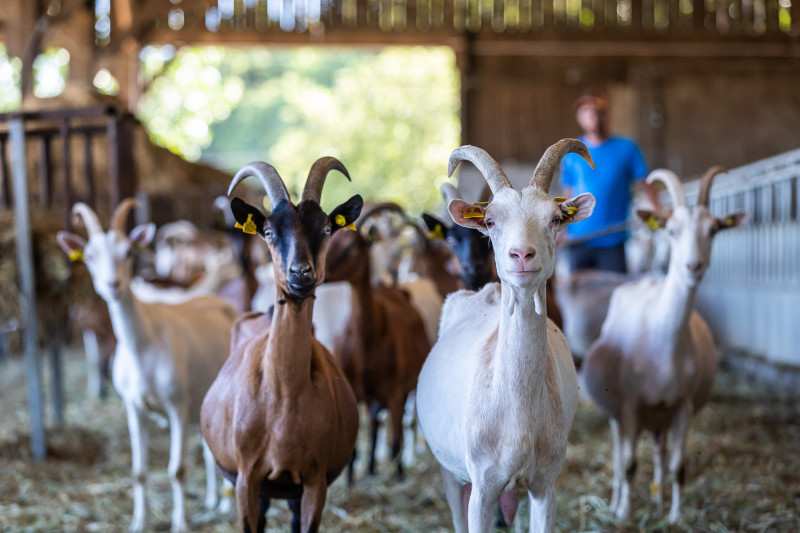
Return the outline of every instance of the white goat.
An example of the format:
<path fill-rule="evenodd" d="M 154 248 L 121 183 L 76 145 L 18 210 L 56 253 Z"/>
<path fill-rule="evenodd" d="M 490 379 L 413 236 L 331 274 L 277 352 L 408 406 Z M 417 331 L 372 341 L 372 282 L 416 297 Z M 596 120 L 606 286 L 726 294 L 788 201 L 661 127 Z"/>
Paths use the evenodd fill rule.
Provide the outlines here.
<path fill-rule="evenodd" d="M 145 528 L 146 516 L 145 488 L 147 471 L 148 410 L 167 415 L 170 428 L 170 455 L 168 468 L 173 494 L 172 532 L 186 530 L 183 483 L 185 475 L 183 461 L 187 423 L 199 420 L 201 401 L 227 357 L 232 325 L 236 316 L 234 309 L 221 299 L 210 297 L 199 298 L 177 305 L 141 302 L 133 293 L 130 286 L 133 270 L 133 257 L 137 247 L 148 246 L 155 232 L 154 224 L 137 225 L 127 236 L 124 231 L 125 221 L 136 200 L 126 199 L 115 209 L 108 233 L 103 231 L 96 214 L 87 204 L 79 203 L 73 207 L 74 215 L 82 217 L 89 236 L 88 242 L 73 233 L 59 232 L 57 238 L 63 250 L 73 258 L 82 257 L 91 275 L 95 290 L 107 303 L 117 344 L 112 370 L 112 383 L 125 404 L 130 434 L 134 483 L 134 510 L 130 531 L 139 532 Z M 206 506 L 210 508 L 217 504 L 216 471 L 213 455 L 203 441 L 207 481 Z"/>
<path fill-rule="evenodd" d="M 545 282 L 552 275 L 556 234 L 568 224 L 588 218 L 596 202 L 590 193 L 557 203 L 548 193 L 554 171 L 565 153 L 576 152 L 592 165 L 586 145 L 574 139 L 565 139 L 550 147 L 539 162 L 529 186 L 520 191 L 514 190 L 501 168 L 485 151 L 468 145 L 450 154 L 449 173 L 464 159 L 476 165 L 495 194 L 489 206 L 473 205 L 453 199 L 447 207 L 455 223 L 481 231 L 491 239 L 500 283 L 489 283 L 480 292 L 460 291 L 449 296 L 444 303 L 438 340 L 422 368 L 417 390 L 417 404 L 422 431 L 442 468 L 446 494 L 457 533 L 493 531 L 493 510 L 504 491 L 528 490 L 531 506 L 531 531 L 551 531 L 554 526 L 556 503 L 554 484 L 566 455 L 567 437 L 578 402 L 578 387 L 573 361 L 563 334 L 545 315 L 546 294 Z M 462 495 L 472 485 L 466 520 Z"/>
<path fill-rule="evenodd" d="M 643 429 L 654 432 L 654 469 L 653 496 L 661 511 L 661 486 L 668 434 L 672 445 L 669 467 L 672 481 L 672 505 L 668 520 L 673 523 L 680 518 L 680 490 L 685 480 L 685 455 L 690 417 L 709 400 L 716 371 L 716 358 L 712 335 L 705 321 L 693 309 L 698 285 L 709 265 L 713 237 L 718 231 L 738 226 L 747 216 L 742 212 L 718 219 L 713 217 L 707 207 L 712 178 L 723 169 L 715 166 L 702 177 L 697 206 L 688 207 L 683 189 L 676 175 L 668 170 L 655 170 L 648 178 L 648 183 L 658 180 L 663 182 L 672 197 L 674 210 L 667 220 L 649 210 L 637 213 L 651 225 L 664 226 L 671 245 L 669 269 L 663 281 L 649 278 L 621 285 L 612 295 L 609 310 L 599 338 L 587 353 L 583 367 L 586 387 L 591 398 L 610 419 L 613 442 L 614 477 L 611 508 L 619 520 L 627 519 L 630 512 L 630 484 L 636 469 L 635 450 L 639 433 Z"/>

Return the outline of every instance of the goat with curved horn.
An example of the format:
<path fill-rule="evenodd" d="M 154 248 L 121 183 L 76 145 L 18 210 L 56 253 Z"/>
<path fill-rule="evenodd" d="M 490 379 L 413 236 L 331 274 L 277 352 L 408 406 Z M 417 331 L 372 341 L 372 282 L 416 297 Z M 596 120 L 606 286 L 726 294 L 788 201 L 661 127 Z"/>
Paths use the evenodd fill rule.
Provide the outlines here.
<path fill-rule="evenodd" d="M 115 230 L 121 233 L 126 233 L 126 225 L 128 214 L 134 207 L 138 207 L 139 203 L 135 198 L 126 198 L 117 206 L 112 215 L 109 231 Z"/>
<path fill-rule="evenodd" d="M 555 171 L 567 153 L 578 153 L 594 170 L 595 166 L 587 147 L 579 139 L 568 138 L 561 140 L 548 148 L 543 155 L 536 167 L 530 182 L 530 186 L 536 186 L 548 193 Z"/>
<path fill-rule="evenodd" d="M 322 189 L 328 173 L 333 170 L 337 170 L 343 174 L 350 182 L 351 179 L 347 170 L 343 164 L 338 159 L 329 156 L 320 158 L 313 164 L 309 172 L 302 195 L 302 201 L 308 200 L 320 203 Z"/>
<path fill-rule="evenodd" d="M 274 167 L 268 163 L 262 162 L 252 162 L 240 169 L 233 178 L 229 186 L 227 193 L 229 197 L 237 185 L 244 179 L 250 176 L 254 176 L 258 178 L 262 184 L 269 198 L 273 208 L 282 201 L 290 202 L 290 196 L 282 179 Z"/>
<path fill-rule="evenodd" d="M 81 219 L 88 233 L 89 237 L 97 233 L 103 233 L 102 227 L 96 212 L 88 205 L 82 202 L 78 202 L 72 207 L 73 225 L 76 219 Z"/>
<path fill-rule="evenodd" d="M 510 181 L 498 163 L 483 149 L 469 145 L 464 145 L 453 151 L 449 159 L 448 170 L 448 177 L 452 175 L 460 161 L 469 161 L 479 170 L 489 185 L 493 194 L 497 194 L 499 190 L 505 187 L 511 187 Z"/>
<path fill-rule="evenodd" d="M 655 181 L 659 181 L 663 183 L 669 193 L 673 203 L 673 207 L 682 206 L 687 206 L 687 201 L 684 189 L 679 179 L 675 173 L 669 170 L 663 169 L 656 169 L 650 173 L 646 180 L 648 184 L 652 184 Z"/>
<path fill-rule="evenodd" d="M 715 165 L 708 169 L 703 175 L 700 180 L 698 195 L 697 200 L 697 205 L 703 205 L 709 207 L 710 191 L 714 179 L 717 174 L 723 173 L 727 173 L 727 169 L 719 165 Z"/>

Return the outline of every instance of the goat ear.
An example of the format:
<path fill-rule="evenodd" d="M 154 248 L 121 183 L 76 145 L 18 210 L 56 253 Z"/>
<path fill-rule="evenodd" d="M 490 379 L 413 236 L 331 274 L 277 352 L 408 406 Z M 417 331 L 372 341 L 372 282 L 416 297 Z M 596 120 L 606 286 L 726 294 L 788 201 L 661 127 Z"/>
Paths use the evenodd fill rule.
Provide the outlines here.
<path fill-rule="evenodd" d="M 558 203 L 563 215 L 561 226 L 563 228 L 568 224 L 581 221 L 587 218 L 592 214 L 596 204 L 596 198 L 590 193 L 584 193 L 565 201 Z"/>
<path fill-rule="evenodd" d="M 742 224 L 748 219 L 748 213 L 744 212 L 737 212 L 726 215 L 728 216 L 719 218 L 715 218 L 716 228 L 717 231 L 728 229 L 740 226 Z"/>
<path fill-rule="evenodd" d="M 359 195 L 355 195 L 348 200 L 334 209 L 329 215 L 331 222 L 331 227 L 332 233 L 338 230 L 352 225 L 357 220 L 361 213 L 363 206 L 363 198 Z"/>
<path fill-rule="evenodd" d="M 238 197 L 234 197 L 231 201 L 231 211 L 236 221 L 235 227 L 245 233 L 253 235 L 257 234 L 263 236 L 264 232 L 264 225 L 267 219 L 262 212 L 257 208 L 245 202 Z"/>
<path fill-rule="evenodd" d="M 58 244 L 61 248 L 69 257 L 72 261 L 78 261 L 82 259 L 83 253 L 86 243 L 82 237 L 72 233 L 64 231 L 59 231 L 56 236 Z"/>
<path fill-rule="evenodd" d="M 476 205 L 468 203 L 460 199 L 452 199 L 448 205 L 448 210 L 454 222 L 459 225 L 465 227 L 478 230 L 484 233 L 487 232 L 484 219 L 485 213 L 485 207 L 481 205 Z"/>
<path fill-rule="evenodd" d="M 156 227 L 154 223 L 146 223 L 134 227 L 129 234 L 129 238 L 132 243 L 139 248 L 146 248 L 152 242 L 156 232 Z"/>
<path fill-rule="evenodd" d="M 669 217 L 652 210 L 642 209 L 637 209 L 636 214 L 640 219 L 652 232 L 665 227 Z"/>
<path fill-rule="evenodd" d="M 429 237 L 443 239 L 447 237 L 447 228 L 442 220 L 423 212 L 422 218 L 429 232 Z"/>

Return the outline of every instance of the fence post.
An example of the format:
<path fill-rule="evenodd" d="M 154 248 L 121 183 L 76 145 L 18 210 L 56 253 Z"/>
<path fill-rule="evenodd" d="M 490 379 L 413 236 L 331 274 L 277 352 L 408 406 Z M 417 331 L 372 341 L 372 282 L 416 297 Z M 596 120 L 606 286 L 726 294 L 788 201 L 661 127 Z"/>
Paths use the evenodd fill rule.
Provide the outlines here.
<path fill-rule="evenodd" d="M 25 147 L 25 135 L 22 115 L 11 118 L 9 134 L 13 157 L 14 205 L 15 209 L 17 262 L 24 305 L 22 306 L 24 323 L 23 335 L 25 351 L 25 364 L 30 420 L 30 436 L 33 456 L 35 460 L 43 460 L 46 455 L 46 438 L 44 428 L 41 375 L 39 366 L 38 333 L 38 320 L 36 304 L 35 280 L 27 185 Z"/>

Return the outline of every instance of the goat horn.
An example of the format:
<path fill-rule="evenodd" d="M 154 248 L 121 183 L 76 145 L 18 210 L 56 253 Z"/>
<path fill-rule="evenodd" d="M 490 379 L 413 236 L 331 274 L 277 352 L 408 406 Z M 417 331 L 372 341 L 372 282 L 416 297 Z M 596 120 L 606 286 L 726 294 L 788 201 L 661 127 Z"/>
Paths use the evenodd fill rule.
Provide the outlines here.
<path fill-rule="evenodd" d="M 347 170 L 343 164 L 337 159 L 333 157 L 322 157 L 313 164 L 310 170 L 302 195 L 302 201 L 313 201 L 319 204 L 320 202 L 322 189 L 328 173 L 332 170 L 338 170 L 350 181 L 352 181 Z"/>
<path fill-rule="evenodd" d="M 655 181 L 660 181 L 664 184 L 672 199 L 674 206 L 687 206 L 687 201 L 686 196 L 682 185 L 679 179 L 675 173 L 669 170 L 663 169 L 655 169 L 647 178 L 647 183 L 651 184 Z"/>
<path fill-rule="evenodd" d="M 109 230 L 115 230 L 121 233 L 126 233 L 126 224 L 129 212 L 133 208 L 138 206 L 139 202 L 134 198 L 126 198 L 117 206 L 112 215 L 111 222 L 109 226 Z"/>
<path fill-rule="evenodd" d="M 391 202 L 380 202 L 372 205 L 362 212 L 358 224 L 364 224 L 366 220 L 379 214 L 385 211 L 395 212 L 401 215 L 404 221 L 407 222 L 407 217 L 402 207 L 395 203 Z"/>
<path fill-rule="evenodd" d="M 90 238 L 94 233 L 103 233 L 103 230 L 96 212 L 88 205 L 82 202 L 79 202 L 74 205 L 72 209 L 73 223 L 76 223 L 77 219 L 81 218 Z"/>
<path fill-rule="evenodd" d="M 267 163 L 258 161 L 249 163 L 243 167 L 236 173 L 231 182 L 228 189 L 227 194 L 229 197 L 237 185 L 244 179 L 252 175 L 258 178 L 262 184 L 269 198 L 273 208 L 282 201 L 290 202 L 289 194 L 282 179 L 273 166 Z"/>
<path fill-rule="evenodd" d="M 455 186 L 449 183 L 444 183 L 440 189 L 445 199 L 445 204 L 449 204 L 451 200 L 457 199 L 461 199 L 462 197 L 460 190 Z"/>
<path fill-rule="evenodd" d="M 727 169 L 716 164 L 707 170 L 700 179 L 699 190 L 697 200 L 697 205 L 704 205 L 705 207 L 709 207 L 710 191 L 714 179 L 717 174 L 723 173 L 727 173 Z"/>
<path fill-rule="evenodd" d="M 559 141 L 548 148 L 541 158 L 534 171 L 533 177 L 531 178 L 530 185 L 535 186 L 547 193 L 550 188 L 552 180 L 556 170 L 564 156 L 569 153 L 577 153 L 594 169 L 595 165 L 585 144 L 577 139 L 567 138 Z"/>
<path fill-rule="evenodd" d="M 483 149 L 469 145 L 464 145 L 454 150 L 450 155 L 448 169 L 448 177 L 451 176 L 460 162 L 465 160 L 473 163 L 483 176 L 494 194 L 505 187 L 511 187 L 511 183 L 498 163 Z"/>

